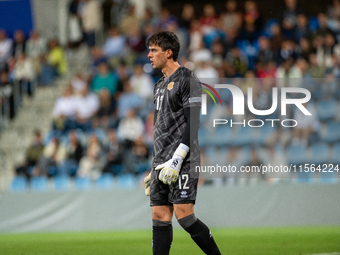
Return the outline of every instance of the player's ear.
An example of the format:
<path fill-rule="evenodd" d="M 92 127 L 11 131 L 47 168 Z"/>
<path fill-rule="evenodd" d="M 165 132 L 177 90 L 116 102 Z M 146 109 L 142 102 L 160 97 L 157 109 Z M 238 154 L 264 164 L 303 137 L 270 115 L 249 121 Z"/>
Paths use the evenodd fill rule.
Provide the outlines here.
<path fill-rule="evenodd" d="M 171 49 L 167 49 L 169 50 L 166 50 L 166 55 L 167 59 L 169 59 L 173 58 L 173 53 Z"/>

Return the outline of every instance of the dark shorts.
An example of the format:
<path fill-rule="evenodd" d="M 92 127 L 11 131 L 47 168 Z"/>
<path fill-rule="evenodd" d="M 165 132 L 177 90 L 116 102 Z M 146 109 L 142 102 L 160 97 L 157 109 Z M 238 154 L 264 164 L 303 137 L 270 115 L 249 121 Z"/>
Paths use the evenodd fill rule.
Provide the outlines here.
<path fill-rule="evenodd" d="M 199 164 L 189 163 L 182 166 L 178 180 L 170 185 L 165 184 L 157 178 L 159 177 L 160 171 L 156 171 L 153 167 L 151 174 L 150 199 L 150 206 L 170 205 L 177 204 L 186 204 L 190 203 L 195 204 L 196 197 L 197 193 L 198 173 L 195 172 L 195 166 Z"/>

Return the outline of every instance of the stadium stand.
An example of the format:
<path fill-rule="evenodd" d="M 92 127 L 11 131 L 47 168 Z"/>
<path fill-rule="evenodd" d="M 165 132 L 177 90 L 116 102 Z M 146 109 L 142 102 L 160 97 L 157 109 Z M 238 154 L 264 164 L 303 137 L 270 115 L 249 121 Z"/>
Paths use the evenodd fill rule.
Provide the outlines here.
<path fill-rule="evenodd" d="M 47 43 L 45 37 L 32 30 L 26 45 L 39 45 L 38 50 L 32 52 L 32 46 L 27 48 L 27 64 L 20 65 L 20 60 L 24 62 L 25 56 L 14 53 L 1 63 L 0 96 L 0 122 L 1 150 L 5 149 L 10 167 L 17 170 L 17 176 L 13 177 L 9 189 L 13 191 L 33 190 L 40 191 L 48 190 L 50 180 L 54 190 L 63 191 L 73 187 L 78 190 L 99 189 L 110 189 L 114 187 L 131 188 L 138 185 L 138 181 L 151 166 L 152 152 L 152 120 L 148 117 L 153 111 L 150 81 L 157 81 L 161 75 L 157 70 L 153 70 L 146 57 L 147 51 L 145 40 L 154 32 L 164 29 L 176 32 L 183 46 L 179 63 L 194 70 L 198 78 L 205 78 L 207 74 L 217 80 L 227 78 L 232 82 L 237 82 L 247 96 L 247 87 L 252 86 L 254 91 L 254 107 L 258 109 L 269 109 L 272 102 L 271 88 L 297 85 L 310 89 L 312 93 L 311 107 L 315 108 L 318 125 L 312 126 L 306 123 L 297 134 L 279 125 L 265 125 L 258 129 L 240 126 L 234 128 L 220 126 L 212 132 L 211 127 L 210 106 L 207 116 L 202 116 L 199 137 L 202 153 L 212 163 L 228 157 L 231 152 L 244 164 L 248 164 L 252 148 L 263 150 L 267 156 L 272 147 L 279 148 L 290 164 L 312 163 L 317 164 L 330 163 L 339 164 L 340 152 L 339 104 L 340 86 L 340 48 L 338 28 L 331 25 L 335 18 L 328 13 L 309 18 L 302 38 L 296 12 L 289 18 L 283 10 L 282 18 L 264 20 L 260 6 L 256 6 L 256 1 L 246 1 L 245 12 L 241 12 L 242 6 L 225 10 L 214 10 L 213 14 L 193 15 L 188 21 L 163 10 L 168 15 L 160 16 L 147 9 L 148 15 L 141 19 L 135 13 L 134 8 L 124 7 L 123 13 L 127 13 L 119 20 L 115 20 L 106 28 L 108 35 L 101 44 L 96 38 L 98 24 L 89 24 L 88 15 L 98 16 L 98 5 L 92 5 L 82 9 L 76 5 L 69 6 L 69 16 L 85 11 L 83 27 L 77 26 L 86 35 L 82 43 L 75 30 L 67 45 L 60 46 L 54 38 Z M 33 121 L 43 121 L 43 155 L 24 173 L 18 169 L 27 166 L 29 158 L 22 145 L 28 148 L 31 139 L 29 135 L 35 125 L 28 124 L 36 114 L 41 116 Z M 340 173 L 335 173 L 324 179 L 322 175 L 298 173 L 297 183 L 311 183 L 317 176 L 322 183 L 336 182 Z M 14 78 L 17 69 L 25 65 L 35 71 L 33 76 Z M 222 92 L 223 110 L 232 112 L 232 100 L 230 94 Z M 12 39 L 7 37 L 5 31 L 0 31 L 0 45 L 13 44 Z M 11 148 L 12 138 L 17 135 L 26 136 L 21 143 Z M 246 112 L 245 119 L 265 119 Z M 13 154 L 18 146 L 20 150 L 21 163 Z M 12 127 L 9 123 L 20 116 L 20 121 Z M 294 109 L 288 108 L 288 117 L 294 117 Z M 132 23 L 141 24 L 139 29 L 130 29 Z M 264 83 L 261 78 L 268 78 L 272 83 Z M 120 52 L 112 52 L 118 44 Z M 143 77 L 142 85 L 138 83 L 138 77 Z M 81 147 L 81 152 L 76 155 L 76 148 Z M 280 118 L 276 111 L 272 118 Z M 71 132 L 75 132 L 75 138 L 70 138 Z M 116 133 L 116 138 L 110 137 L 112 132 Z M 22 129 L 26 129 L 25 134 L 19 134 Z M 254 82 L 245 78 L 254 77 Z M 55 145 L 51 145 L 52 140 L 56 141 Z"/>

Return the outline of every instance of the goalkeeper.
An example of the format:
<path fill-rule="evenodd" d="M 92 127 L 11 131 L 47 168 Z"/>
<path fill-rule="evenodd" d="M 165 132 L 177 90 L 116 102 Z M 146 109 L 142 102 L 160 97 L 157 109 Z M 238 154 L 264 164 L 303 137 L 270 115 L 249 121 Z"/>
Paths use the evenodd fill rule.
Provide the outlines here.
<path fill-rule="evenodd" d="M 162 70 L 163 76 L 154 86 L 154 101 L 155 105 L 154 128 L 154 144 L 152 170 L 149 176 L 145 177 L 146 194 L 150 196 L 150 203 L 152 210 L 153 238 L 153 255 L 169 255 L 173 235 L 172 230 L 172 219 L 174 213 L 180 225 L 190 234 L 192 238 L 205 254 L 221 254 L 208 227 L 195 216 L 194 207 L 197 191 L 198 173 L 195 173 L 195 166 L 200 165 L 200 153 L 197 136 L 201 103 L 201 91 L 197 85 L 197 80 L 190 70 L 179 65 L 177 61 L 180 45 L 178 38 L 173 32 L 163 31 L 151 36 L 147 42 L 149 49 L 149 57 L 153 68 Z"/>

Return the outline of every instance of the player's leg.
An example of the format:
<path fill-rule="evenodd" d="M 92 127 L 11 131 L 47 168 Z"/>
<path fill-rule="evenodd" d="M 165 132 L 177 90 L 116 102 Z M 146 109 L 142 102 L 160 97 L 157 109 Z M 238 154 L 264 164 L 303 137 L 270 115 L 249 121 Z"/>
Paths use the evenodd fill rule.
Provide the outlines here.
<path fill-rule="evenodd" d="M 164 205 L 160 206 L 152 206 L 152 214 L 153 236 L 152 242 L 153 252 L 154 255 L 165 255 L 169 254 L 170 249 L 172 242 L 173 237 L 172 222 L 171 222 L 173 214 L 173 207 L 168 205 Z"/>
<path fill-rule="evenodd" d="M 208 227 L 204 223 L 197 219 L 194 213 L 194 204 L 174 204 L 174 209 L 175 215 L 179 223 L 191 236 L 191 237 L 200 248 L 205 253 L 209 255 L 219 255 L 221 254 Z"/>

